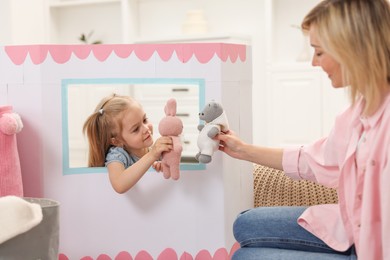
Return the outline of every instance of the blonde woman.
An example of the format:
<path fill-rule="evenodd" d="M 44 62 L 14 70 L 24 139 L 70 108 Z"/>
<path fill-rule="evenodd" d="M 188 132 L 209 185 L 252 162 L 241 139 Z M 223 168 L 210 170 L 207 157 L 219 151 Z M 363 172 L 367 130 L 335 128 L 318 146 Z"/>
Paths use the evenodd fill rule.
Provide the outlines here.
<path fill-rule="evenodd" d="M 320 66 L 330 79 L 334 88 L 348 88 L 351 99 L 351 106 L 336 118 L 334 127 L 329 136 L 311 144 L 293 149 L 276 149 L 251 145 L 242 141 L 232 132 L 217 137 L 221 142 L 220 150 L 233 157 L 284 170 L 287 175 L 295 179 L 308 179 L 338 190 L 339 204 L 323 205 L 308 207 L 282 207 L 260 208 L 249 210 L 239 215 L 234 224 L 234 235 L 241 246 L 232 259 L 356 259 L 371 260 L 390 259 L 390 68 L 390 9 L 388 0 L 326 0 L 321 2 L 308 13 L 302 23 L 302 29 L 308 33 L 311 45 L 314 49 L 313 66 Z"/>

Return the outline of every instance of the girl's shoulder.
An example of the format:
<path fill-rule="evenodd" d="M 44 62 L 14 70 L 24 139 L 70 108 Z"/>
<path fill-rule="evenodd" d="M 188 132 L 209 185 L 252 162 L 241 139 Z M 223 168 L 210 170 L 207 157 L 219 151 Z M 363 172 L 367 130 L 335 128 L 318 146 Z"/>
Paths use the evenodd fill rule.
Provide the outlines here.
<path fill-rule="evenodd" d="M 125 167 L 126 168 L 130 166 L 137 161 L 138 161 L 138 158 L 128 153 L 124 148 L 120 147 L 110 147 L 110 148 L 106 156 L 106 165 L 111 162 L 115 161 L 117 162 L 121 162 Z"/>
<path fill-rule="evenodd" d="M 114 146 L 110 147 L 108 152 L 107 155 L 110 154 L 125 154 L 129 155 L 125 149 L 121 147 L 117 147 Z"/>

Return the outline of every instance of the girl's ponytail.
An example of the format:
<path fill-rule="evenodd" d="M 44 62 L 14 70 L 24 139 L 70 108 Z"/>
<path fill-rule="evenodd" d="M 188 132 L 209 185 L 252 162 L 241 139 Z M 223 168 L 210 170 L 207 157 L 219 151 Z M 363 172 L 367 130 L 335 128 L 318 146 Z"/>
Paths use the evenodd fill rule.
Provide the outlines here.
<path fill-rule="evenodd" d="M 101 167 L 105 166 L 105 157 L 110 147 L 112 146 L 111 139 L 121 133 L 121 123 L 118 116 L 124 111 L 130 107 L 130 104 L 135 101 L 128 96 L 122 96 L 115 94 L 113 94 L 102 99 L 97 106 L 94 113 L 88 117 L 83 126 L 83 133 L 87 136 L 89 145 L 88 163 L 88 167 Z"/>

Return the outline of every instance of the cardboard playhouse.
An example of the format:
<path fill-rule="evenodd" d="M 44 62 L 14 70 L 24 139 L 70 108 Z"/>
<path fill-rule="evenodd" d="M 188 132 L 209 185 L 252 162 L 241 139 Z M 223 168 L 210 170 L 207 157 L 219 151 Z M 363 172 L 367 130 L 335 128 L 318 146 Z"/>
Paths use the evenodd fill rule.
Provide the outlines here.
<path fill-rule="evenodd" d="M 196 116 L 184 117 L 199 112 L 208 100 L 215 100 L 223 104 L 231 129 L 247 142 L 252 142 L 252 77 L 251 48 L 245 45 L 217 43 L 190 43 L 186 44 L 129 44 L 107 45 L 50 45 L 4 46 L 0 48 L 0 105 L 11 105 L 23 120 L 24 128 L 18 135 L 18 146 L 25 197 L 48 198 L 60 203 L 60 234 L 59 259 L 229 259 L 236 246 L 232 233 L 232 225 L 238 213 L 253 206 L 252 164 L 233 159 L 217 151 L 211 163 L 201 164 L 191 160 L 194 150 L 193 142 L 196 138 L 199 120 Z M 83 159 L 78 161 L 72 157 L 85 156 L 85 151 L 77 148 L 83 141 L 80 136 L 84 115 L 93 112 L 83 108 L 85 104 L 97 105 L 96 98 L 113 91 L 124 92 L 139 99 L 148 114 L 156 120 L 163 112 L 165 101 L 171 94 L 162 89 L 170 89 L 178 99 L 178 114 L 182 108 L 187 112 L 183 113 L 184 136 L 188 137 L 186 159 L 182 162 L 180 179 L 176 181 L 164 179 L 162 175 L 150 169 L 131 190 L 124 194 L 117 194 L 111 187 L 105 168 L 89 168 L 83 165 Z M 78 117 L 75 123 L 73 117 Z"/>

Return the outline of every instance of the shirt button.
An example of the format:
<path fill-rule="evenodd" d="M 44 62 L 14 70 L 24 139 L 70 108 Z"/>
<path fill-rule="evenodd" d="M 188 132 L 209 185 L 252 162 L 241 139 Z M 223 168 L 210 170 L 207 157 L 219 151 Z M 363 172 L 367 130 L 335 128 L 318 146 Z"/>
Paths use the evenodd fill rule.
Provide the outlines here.
<path fill-rule="evenodd" d="M 375 166 L 376 163 L 375 160 L 371 160 L 371 165 L 374 166 Z"/>

